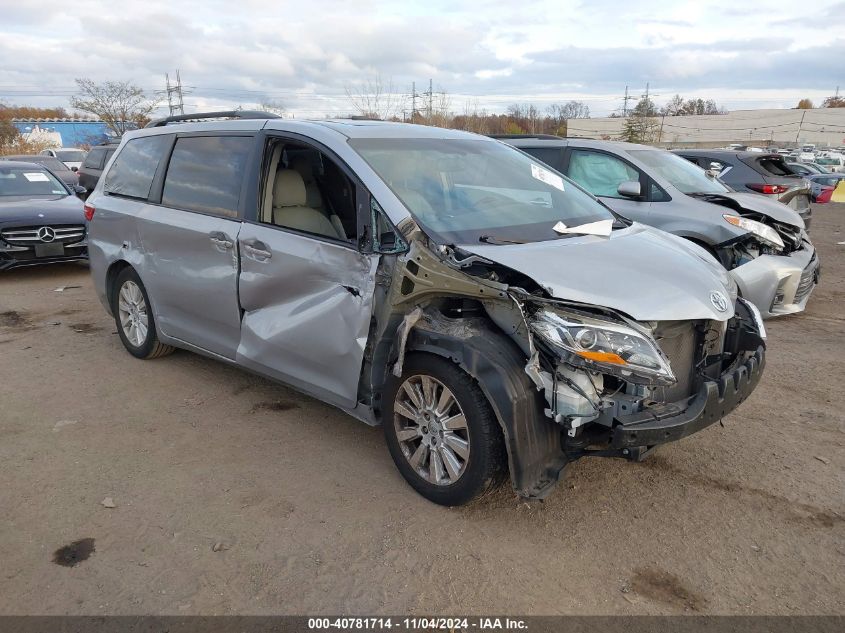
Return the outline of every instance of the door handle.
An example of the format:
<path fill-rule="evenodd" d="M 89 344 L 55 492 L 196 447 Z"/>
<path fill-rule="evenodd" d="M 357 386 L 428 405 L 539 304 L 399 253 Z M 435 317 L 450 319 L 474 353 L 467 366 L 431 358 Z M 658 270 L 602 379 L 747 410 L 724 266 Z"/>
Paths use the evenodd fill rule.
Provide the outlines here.
<path fill-rule="evenodd" d="M 218 231 L 214 231 L 209 234 L 209 238 L 211 242 L 217 246 L 221 247 L 225 249 L 229 249 L 233 247 L 233 242 L 225 233 Z"/>
<path fill-rule="evenodd" d="M 271 250 L 270 252 L 264 243 L 259 241 L 252 241 L 254 242 L 244 243 L 243 246 L 245 252 L 260 261 L 272 258 Z"/>

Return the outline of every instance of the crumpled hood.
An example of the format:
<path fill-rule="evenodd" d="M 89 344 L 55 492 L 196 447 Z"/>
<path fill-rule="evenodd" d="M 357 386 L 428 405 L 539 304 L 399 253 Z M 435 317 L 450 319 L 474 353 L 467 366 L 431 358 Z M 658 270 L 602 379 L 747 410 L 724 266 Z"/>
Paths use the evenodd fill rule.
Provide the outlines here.
<path fill-rule="evenodd" d="M 63 195 L 61 196 L 44 196 L 31 198 L 26 196 L 8 196 L 0 197 L 0 227 L 65 224 L 85 224 L 83 202 L 75 196 Z"/>
<path fill-rule="evenodd" d="M 546 289 L 554 298 L 613 308 L 639 321 L 706 319 L 723 321 L 732 317 L 736 286 L 723 267 L 701 248 L 673 235 L 636 223 L 628 228 L 614 231 L 610 237 L 582 236 L 542 242 L 514 245 L 460 245 L 460 249 L 479 255 L 524 274 Z M 720 292 L 730 303 L 727 311 L 719 312 L 710 298 L 713 292 Z"/>
<path fill-rule="evenodd" d="M 729 192 L 725 193 L 708 195 L 708 198 L 727 198 L 734 201 L 744 209 L 765 215 L 776 221 L 804 228 L 804 222 L 798 213 L 790 207 L 765 195 L 745 192 Z"/>

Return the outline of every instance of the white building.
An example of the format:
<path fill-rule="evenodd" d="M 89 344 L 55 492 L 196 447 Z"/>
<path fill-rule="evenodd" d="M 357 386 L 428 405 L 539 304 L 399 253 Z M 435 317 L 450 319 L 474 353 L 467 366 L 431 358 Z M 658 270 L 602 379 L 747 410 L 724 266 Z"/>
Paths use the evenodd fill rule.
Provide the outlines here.
<path fill-rule="evenodd" d="M 845 146 L 845 108 L 793 109 L 738 110 L 723 115 L 668 116 L 655 118 L 659 144 L 677 147 L 686 146 L 714 147 L 725 146 L 730 143 L 740 143 L 759 146 L 775 145 L 780 146 L 792 146 L 808 143 L 816 144 L 819 148 Z M 567 121 L 568 136 L 617 139 L 621 135 L 624 118 L 571 119 Z"/>

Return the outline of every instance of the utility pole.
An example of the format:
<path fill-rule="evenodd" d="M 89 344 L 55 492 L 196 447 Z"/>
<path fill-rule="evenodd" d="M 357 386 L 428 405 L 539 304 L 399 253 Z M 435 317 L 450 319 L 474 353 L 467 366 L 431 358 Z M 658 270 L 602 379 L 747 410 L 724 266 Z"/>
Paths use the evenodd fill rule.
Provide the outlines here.
<path fill-rule="evenodd" d="M 412 102 L 411 119 L 411 123 L 414 123 L 416 112 L 416 101 L 417 95 L 415 86 L 415 82 L 412 82 Z"/>
<path fill-rule="evenodd" d="M 623 117 L 627 117 L 628 111 L 627 104 L 629 100 L 634 100 L 634 96 L 629 96 L 629 87 L 627 84 L 625 87 L 625 95 L 623 98 Z"/>
<path fill-rule="evenodd" d="M 800 118 L 798 130 L 796 134 L 796 145 L 797 143 L 798 145 L 800 136 L 805 115 L 807 111 L 808 110 L 802 110 L 801 120 Z"/>
<path fill-rule="evenodd" d="M 433 95 L 432 78 L 429 81 L 429 89 L 427 93 L 428 97 L 428 106 L 427 115 L 429 123 L 431 122 L 433 113 Z"/>
<path fill-rule="evenodd" d="M 166 72 L 166 89 L 164 92 L 168 101 L 169 113 L 171 116 L 176 115 L 184 115 L 183 90 L 179 71 L 177 68 L 176 75 L 176 79 L 175 84 L 171 85 L 169 76 Z M 160 93 L 161 91 L 156 91 Z"/>

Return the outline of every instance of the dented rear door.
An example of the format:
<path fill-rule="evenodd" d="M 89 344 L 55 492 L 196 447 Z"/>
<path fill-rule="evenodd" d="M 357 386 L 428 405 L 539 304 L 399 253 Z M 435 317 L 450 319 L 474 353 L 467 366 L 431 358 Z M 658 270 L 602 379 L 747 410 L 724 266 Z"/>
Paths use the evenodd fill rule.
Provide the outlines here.
<path fill-rule="evenodd" d="M 239 363 L 339 406 L 354 408 L 372 310 L 374 279 L 378 256 L 361 253 L 352 245 L 338 243 L 259 223 L 244 223 L 239 235 L 241 266 L 239 281 L 240 304 L 243 311 L 240 344 L 236 355 Z"/>

